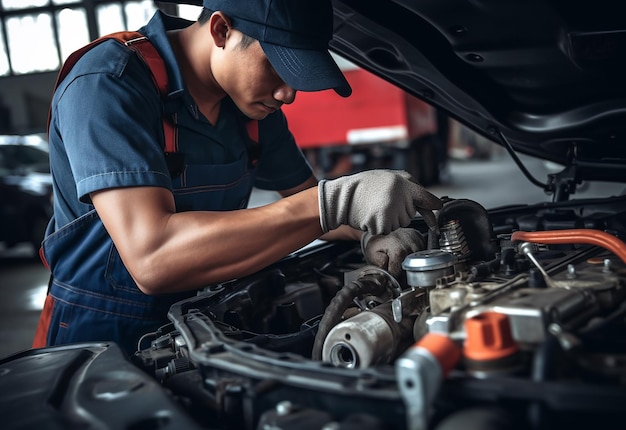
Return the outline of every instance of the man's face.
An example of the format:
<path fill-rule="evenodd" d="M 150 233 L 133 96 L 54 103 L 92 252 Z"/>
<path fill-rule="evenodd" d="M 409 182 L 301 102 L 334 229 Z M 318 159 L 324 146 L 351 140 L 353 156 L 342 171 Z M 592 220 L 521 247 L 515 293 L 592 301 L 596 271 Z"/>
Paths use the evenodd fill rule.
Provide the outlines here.
<path fill-rule="evenodd" d="M 242 32 L 230 29 L 232 33 L 224 49 L 224 67 L 220 69 L 219 81 L 221 86 L 244 114 L 253 119 L 262 119 L 279 109 L 284 103 L 288 104 L 294 102 L 296 91 L 283 82 L 269 62 L 258 41 L 254 40 L 249 46 L 244 47 L 241 43 Z"/>

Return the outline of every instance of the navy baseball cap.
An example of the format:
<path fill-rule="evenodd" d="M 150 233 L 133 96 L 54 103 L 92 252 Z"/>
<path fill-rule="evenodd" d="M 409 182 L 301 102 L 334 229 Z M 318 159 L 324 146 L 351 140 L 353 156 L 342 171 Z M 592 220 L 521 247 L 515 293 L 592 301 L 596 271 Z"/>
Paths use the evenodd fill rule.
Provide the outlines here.
<path fill-rule="evenodd" d="M 330 54 L 328 50 L 333 31 L 333 12 L 330 0 L 203 0 L 203 6 L 213 11 L 223 11 L 231 20 L 232 26 L 243 33 L 259 41 L 264 52 L 271 64 L 283 81 L 296 90 L 303 91 L 315 91 L 334 89 L 340 96 L 347 97 L 352 93 L 350 85 Z"/>

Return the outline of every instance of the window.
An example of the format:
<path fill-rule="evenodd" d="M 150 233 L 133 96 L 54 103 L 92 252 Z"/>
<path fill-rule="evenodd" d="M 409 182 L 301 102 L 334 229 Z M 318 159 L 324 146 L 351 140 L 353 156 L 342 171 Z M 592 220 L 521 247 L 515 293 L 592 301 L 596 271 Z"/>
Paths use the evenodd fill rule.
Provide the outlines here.
<path fill-rule="evenodd" d="M 54 39 L 51 16 L 44 13 L 31 14 L 9 17 L 5 22 L 7 30 L 8 49 L 11 68 L 15 74 L 52 70 L 59 68 L 59 57 L 57 47 L 54 43 Z"/>
<path fill-rule="evenodd" d="M 63 61 L 75 50 L 102 35 L 121 30 L 135 30 L 146 24 L 157 9 L 153 0 L 0 0 L 0 77 L 58 70 Z"/>
<path fill-rule="evenodd" d="M 193 21 L 197 20 L 200 14 L 202 8 L 200 6 L 188 5 L 178 5 L 178 15 L 183 18 Z"/>
<path fill-rule="evenodd" d="M 4 37 L 0 41 L 0 76 L 4 76 L 8 75 L 10 70 L 8 60 L 8 54 Z M 5 34 L 3 22 L 0 22 L 0 34 Z"/>
<path fill-rule="evenodd" d="M 65 8 L 55 13 L 56 21 L 58 24 L 58 37 L 60 53 L 63 60 L 69 56 L 74 51 L 89 42 L 90 40 L 87 22 L 87 15 L 85 9 L 81 7 L 77 8 Z"/>

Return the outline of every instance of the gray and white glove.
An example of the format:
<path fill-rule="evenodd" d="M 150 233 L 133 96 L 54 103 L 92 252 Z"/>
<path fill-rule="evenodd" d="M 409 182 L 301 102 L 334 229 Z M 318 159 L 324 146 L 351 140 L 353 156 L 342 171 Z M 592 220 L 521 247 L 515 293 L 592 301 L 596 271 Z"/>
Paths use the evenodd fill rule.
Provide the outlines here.
<path fill-rule="evenodd" d="M 426 248 L 426 241 L 420 232 L 411 228 L 400 228 L 387 235 L 373 235 L 366 231 L 362 236 L 361 241 L 361 246 L 366 262 L 384 269 L 397 278 L 402 274 L 402 263 L 407 255 L 422 250 Z"/>
<path fill-rule="evenodd" d="M 330 180 L 321 180 L 318 185 L 318 195 L 320 211 L 320 224 L 325 233 L 345 224 L 356 229 L 369 232 L 374 235 L 387 234 L 399 228 L 408 226 L 418 211 L 431 229 L 436 229 L 436 218 L 432 211 L 442 208 L 441 200 L 429 192 L 415 181 L 408 172 L 393 170 L 370 170 Z"/>

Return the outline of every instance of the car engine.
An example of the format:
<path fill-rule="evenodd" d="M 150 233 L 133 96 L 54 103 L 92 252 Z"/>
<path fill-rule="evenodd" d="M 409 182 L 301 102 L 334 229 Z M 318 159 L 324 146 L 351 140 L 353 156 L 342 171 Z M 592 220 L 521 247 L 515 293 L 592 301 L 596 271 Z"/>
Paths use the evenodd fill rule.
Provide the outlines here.
<path fill-rule="evenodd" d="M 626 197 L 498 208 L 489 212 L 472 200 L 444 198 L 444 206 L 437 214 L 439 232 L 429 231 L 420 218 L 411 224 L 428 238 L 428 248 L 405 257 L 400 278 L 365 262 L 360 247 L 352 243 L 316 242 L 254 275 L 207 288 L 194 297 L 173 306 L 168 315 L 171 323 L 155 333 L 147 333 L 139 342 L 133 363 L 155 378 L 174 395 L 201 428 L 277 430 L 282 429 L 509 429 L 585 428 L 596 424 L 608 428 L 624 428 L 626 415 L 626 290 Z"/>

